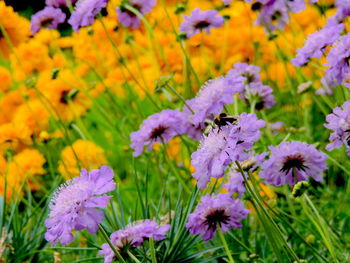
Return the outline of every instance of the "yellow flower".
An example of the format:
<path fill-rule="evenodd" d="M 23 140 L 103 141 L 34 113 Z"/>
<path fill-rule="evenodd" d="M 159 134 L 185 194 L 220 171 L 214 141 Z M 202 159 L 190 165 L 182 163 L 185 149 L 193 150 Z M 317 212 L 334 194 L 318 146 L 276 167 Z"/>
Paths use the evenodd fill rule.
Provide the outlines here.
<path fill-rule="evenodd" d="M 1 67 L 0 65 L 0 81 L 1 85 L 0 86 L 0 91 L 2 92 L 6 92 L 9 88 L 10 90 L 12 79 L 11 81 L 11 76 L 9 71 L 4 67 Z"/>
<path fill-rule="evenodd" d="M 68 179 L 73 177 L 79 175 L 81 168 L 85 168 L 88 170 L 97 168 L 102 165 L 107 163 L 104 151 L 102 148 L 92 142 L 79 139 L 70 146 L 64 148 L 61 153 L 61 159 L 59 163 L 58 169 L 64 178 Z"/>
<path fill-rule="evenodd" d="M 16 47 L 21 43 L 25 41 L 30 36 L 30 32 L 29 28 L 30 24 L 29 21 L 23 18 L 13 11 L 13 8 L 5 5 L 5 1 L 0 1 L 0 28 L 3 28 L 10 40 L 12 45 Z M 11 49 L 5 37 L 4 33 L 0 29 L 0 56 L 8 57 L 10 53 Z"/>
<path fill-rule="evenodd" d="M 13 116 L 18 107 L 23 104 L 23 96 L 22 96 L 20 91 L 17 90 L 6 93 L 0 100 L 0 124 L 11 122 Z"/>
<path fill-rule="evenodd" d="M 21 123 L 16 124 L 16 125 L 12 123 L 7 123 L 9 124 L 4 124 L 0 126 L 0 150 L 10 149 L 17 150 L 22 148 L 27 145 L 31 144 L 32 140 L 31 139 L 31 132 L 28 127 Z"/>

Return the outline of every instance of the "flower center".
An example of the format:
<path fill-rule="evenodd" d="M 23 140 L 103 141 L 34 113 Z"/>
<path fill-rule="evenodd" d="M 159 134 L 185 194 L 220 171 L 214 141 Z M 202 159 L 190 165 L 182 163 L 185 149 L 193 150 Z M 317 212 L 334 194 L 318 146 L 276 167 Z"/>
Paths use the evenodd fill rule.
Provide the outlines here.
<path fill-rule="evenodd" d="M 210 24 L 208 21 L 203 20 L 203 21 L 196 22 L 198 23 L 194 25 L 195 28 L 201 30 L 208 27 Z"/>
<path fill-rule="evenodd" d="M 41 21 L 41 26 L 45 28 L 46 27 L 50 26 L 54 20 L 53 18 L 47 18 Z"/>
<path fill-rule="evenodd" d="M 280 172 L 285 172 L 283 173 L 288 174 L 290 170 L 294 168 L 300 170 L 305 171 L 306 167 L 307 168 L 304 164 L 305 160 L 304 157 L 299 154 L 295 154 L 297 155 L 287 156 L 284 162 L 283 166 L 280 170 Z"/>
<path fill-rule="evenodd" d="M 153 130 L 150 136 L 150 139 L 155 140 L 158 138 L 160 138 L 163 134 L 168 128 L 168 127 L 161 125 L 156 128 L 154 129 Z"/>
<path fill-rule="evenodd" d="M 226 215 L 224 209 L 218 209 L 212 211 L 208 214 L 206 215 L 206 219 L 204 222 L 207 226 L 208 224 L 208 230 L 211 229 L 212 229 L 214 232 L 217 228 L 218 223 L 219 225 L 228 223 L 229 219 L 229 216 Z"/>

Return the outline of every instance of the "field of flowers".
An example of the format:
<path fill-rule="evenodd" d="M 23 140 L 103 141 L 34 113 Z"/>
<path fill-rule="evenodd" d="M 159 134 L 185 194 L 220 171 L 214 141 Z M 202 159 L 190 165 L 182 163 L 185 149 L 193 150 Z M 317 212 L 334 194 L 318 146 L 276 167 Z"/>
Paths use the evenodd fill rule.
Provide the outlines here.
<path fill-rule="evenodd" d="M 0 262 L 86 262 L 157 263 L 252 262 L 341 263 L 350 262 L 350 34 L 350 0 L 46 0 L 46 8 L 36 13 L 19 13 L 0 0 Z"/>

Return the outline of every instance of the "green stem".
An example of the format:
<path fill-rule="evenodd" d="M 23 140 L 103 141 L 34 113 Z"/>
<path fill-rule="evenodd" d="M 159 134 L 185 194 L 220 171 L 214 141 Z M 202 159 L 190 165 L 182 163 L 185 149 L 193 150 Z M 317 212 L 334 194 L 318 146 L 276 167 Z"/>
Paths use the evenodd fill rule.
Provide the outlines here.
<path fill-rule="evenodd" d="M 127 253 L 133 261 L 137 263 L 142 263 L 128 250 L 127 249 Z"/>
<path fill-rule="evenodd" d="M 221 240 L 225 249 L 227 255 L 230 263 L 234 263 L 234 260 L 232 256 L 225 238 L 220 226 L 218 224 L 218 233 Z"/>
<path fill-rule="evenodd" d="M 100 223 L 99 228 L 104 238 L 111 248 L 114 253 L 117 257 L 120 262 L 125 263 L 126 263 L 122 256 L 120 254 L 116 249 L 112 243 L 111 242 L 103 226 Z"/>
<path fill-rule="evenodd" d="M 154 241 L 152 237 L 151 239 L 150 237 L 149 242 L 151 253 L 152 263 L 157 263 L 155 250 L 154 245 Z"/>

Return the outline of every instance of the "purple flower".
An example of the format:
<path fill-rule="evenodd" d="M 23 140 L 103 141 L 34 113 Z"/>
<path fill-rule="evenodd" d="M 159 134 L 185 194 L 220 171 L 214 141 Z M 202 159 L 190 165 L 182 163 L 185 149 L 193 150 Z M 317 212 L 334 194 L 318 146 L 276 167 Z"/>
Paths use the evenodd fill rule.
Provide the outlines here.
<path fill-rule="evenodd" d="M 121 24 L 126 27 L 138 28 L 140 23 L 140 19 L 132 12 L 127 9 L 123 6 L 121 6 L 116 9 L 116 11 L 118 15 L 118 19 Z M 129 0 L 129 5 L 136 9 L 137 10 L 142 14 L 144 15 L 148 13 L 152 10 L 156 3 L 156 0 Z"/>
<path fill-rule="evenodd" d="M 108 202 L 111 196 L 105 194 L 115 189 L 115 183 L 113 180 L 114 174 L 112 169 L 107 166 L 101 166 L 100 169 L 91 170 L 89 173 L 84 169 L 81 170 L 81 176 L 72 179 L 59 187 L 54 196 L 49 207 L 50 208 L 49 217 L 45 222 L 45 225 L 48 229 L 45 235 L 45 239 L 54 245 L 58 242 L 64 245 L 72 242 L 74 238 L 72 234 L 72 230 L 81 230 L 85 228 L 91 233 L 96 233 L 104 217 L 103 212 L 96 208 L 106 208 Z"/>
<path fill-rule="evenodd" d="M 231 0 L 223 0 L 224 5 L 227 6 L 233 1 Z"/>
<path fill-rule="evenodd" d="M 277 146 L 269 146 L 270 152 L 270 158 L 262 163 L 261 168 L 260 177 L 266 179 L 266 183 L 278 186 L 286 184 L 293 185 L 300 181 L 307 181 L 309 176 L 318 181 L 322 181 L 322 172 L 327 168 L 326 161 L 326 155 L 316 149 L 312 146 L 301 142 L 294 141 L 292 142 L 283 142 Z"/>
<path fill-rule="evenodd" d="M 187 101 L 187 103 L 191 108 L 194 112 L 193 117 L 193 122 L 195 126 L 204 124 L 205 119 L 209 118 L 211 119 L 218 114 L 221 113 L 224 106 L 233 103 L 233 95 L 241 92 L 244 88 L 243 81 L 242 83 L 243 77 L 232 78 L 220 77 L 215 79 L 207 81 L 204 85 L 200 90 L 196 97 L 192 99 Z"/>
<path fill-rule="evenodd" d="M 196 235 L 200 234 L 204 241 L 208 241 L 212 239 L 219 226 L 223 232 L 227 232 L 231 228 L 242 228 L 241 220 L 247 217 L 249 210 L 245 209 L 244 205 L 240 199 L 233 200 L 229 194 L 221 194 L 214 196 L 207 195 L 201 198 L 201 200 L 193 214 L 189 214 L 189 219 L 186 225 L 187 228 L 191 234 Z"/>
<path fill-rule="evenodd" d="M 55 29 L 60 24 L 64 22 L 66 18 L 66 16 L 61 10 L 61 9 L 50 7 L 45 7 L 44 9 L 38 12 L 32 16 L 31 21 L 31 30 L 33 34 L 37 33 L 38 32 L 43 28 Z"/>
<path fill-rule="evenodd" d="M 180 30 L 182 33 L 186 33 L 187 37 L 188 38 L 189 38 L 196 34 L 202 32 L 200 31 L 204 31 L 208 34 L 210 33 L 210 29 L 213 28 L 217 28 L 223 25 L 224 23 L 224 18 L 217 14 L 219 13 L 215 10 L 201 10 L 198 8 L 196 8 L 192 11 L 190 16 L 184 15 L 184 21 L 180 26 Z"/>
<path fill-rule="evenodd" d="M 111 234 L 110 239 L 113 245 L 114 245 L 118 252 L 123 253 L 123 248 L 131 246 L 134 247 L 140 246 L 145 240 L 152 238 L 156 241 L 165 240 L 166 234 L 170 227 L 168 224 L 160 226 L 155 222 L 147 219 L 133 223 L 135 224 L 130 225 L 123 230 L 119 230 Z M 102 245 L 102 250 L 98 253 L 104 256 L 104 263 L 111 263 L 115 255 L 109 245 L 106 243 Z"/>
<path fill-rule="evenodd" d="M 328 139 L 332 142 L 325 147 L 329 151 L 339 148 L 344 144 L 347 148 L 346 152 L 350 157 L 350 141 L 348 140 L 350 135 L 350 101 L 346 101 L 341 107 L 337 107 L 333 109 L 333 113 L 326 116 L 327 123 L 323 126 L 333 131 Z"/>
<path fill-rule="evenodd" d="M 95 17 L 102 9 L 106 7 L 108 0 L 79 0 L 76 4 L 75 9 L 70 18 L 68 21 L 69 24 L 71 24 L 74 31 L 78 31 L 81 27 L 90 25 L 94 22 L 95 18 Z"/>
<path fill-rule="evenodd" d="M 67 0 L 47 0 L 45 2 L 47 6 L 59 7 L 62 6 L 67 6 Z M 69 1 L 73 4 L 76 0 L 68 0 Z"/>
<path fill-rule="evenodd" d="M 271 0 L 266 2 L 266 4 L 263 4 L 260 10 L 260 12 L 256 22 L 256 24 L 264 26 L 268 32 L 272 32 L 276 29 L 284 29 L 285 25 L 288 24 L 289 20 L 288 8 L 284 0 Z"/>
<path fill-rule="evenodd" d="M 249 155 L 246 151 L 250 150 L 255 142 L 260 138 L 260 133 L 259 129 L 265 125 L 264 121 L 257 119 L 255 114 L 250 114 L 242 113 L 238 118 L 238 123 L 234 125 L 229 124 L 219 128 L 214 129 L 209 132 L 208 136 L 204 136 L 198 149 L 198 150 L 191 155 L 191 162 L 196 171 L 191 175 L 197 179 L 197 184 L 199 188 L 204 189 L 209 181 L 211 177 L 219 178 L 223 176 L 227 167 L 231 162 L 238 161 L 242 161 L 248 159 Z"/>
<path fill-rule="evenodd" d="M 228 72 L 227 76 L 229 76 L 232 78 L 238 77 L 236 76 L 241 76 L 244 78 L 243 80 L 245 84 L 255 83 L 259 83 L 261 82 L 260 77 L 260 69 L 258 66 L 252 65 L 245 63 L 238 62 L 233 65 L 233 69 L 232 69 Z"/>
<path fill-rule="evenodd" d="M 327 57 L 328 62 L 326 65 L 330 67 L 326 71 L 325 78 L 331 83 L 339 84 L 343 84 L 349 88 L 350 88 L 350 83 L 347 81 L 350 77 L 350 68 L 349 64 L 350 50 L 350 34 L 348 34 L 343 36 L 334 44 Z"/>
<path fill-rule="evenodd" d="M 152 147 L 156 142 L 161 143 L 166 143 L 170 140 L 177 135 L 183 134 L 186 132 L 185 127 L 184 121 L 185 121 L 184 113 L 180 112 L 177 110 L 164 110 L 159 113 L 154 114 L 144 120 L 139 130 L 135 132 L 131 133 L 130 137 L 132 142 L 131 147 L 134 151 L 134 157 L 139 156 L 143 152 L 144 146 L 147 146 L 149 152 L 152 148 Z"/>
<path fill-rule="evenodd" d="M 303 47 L 297 50 L 297 54 L 296 58 L 293 58 L 292 61 L 293 65 L 297 66 L 301 66 L 305 65 L 309 62 L 310 58 L 316 57 L 317 58 L 321 58 L 323 55 L 327 46 L 332 45 L 339 37 L 344 28 L 344 24 L 338 24 L 332 25 L 327 26 L 316 32 L 309 35 Z"/>
<path fill-rule="evenodd" d="M 342 0 L 336 0 L 335 3 L 336 7 L 338 8 L 336 13 L 334 17 L 337 22 L 343 22 L 346 17 L 350 16 L 350 1 Z"/>

